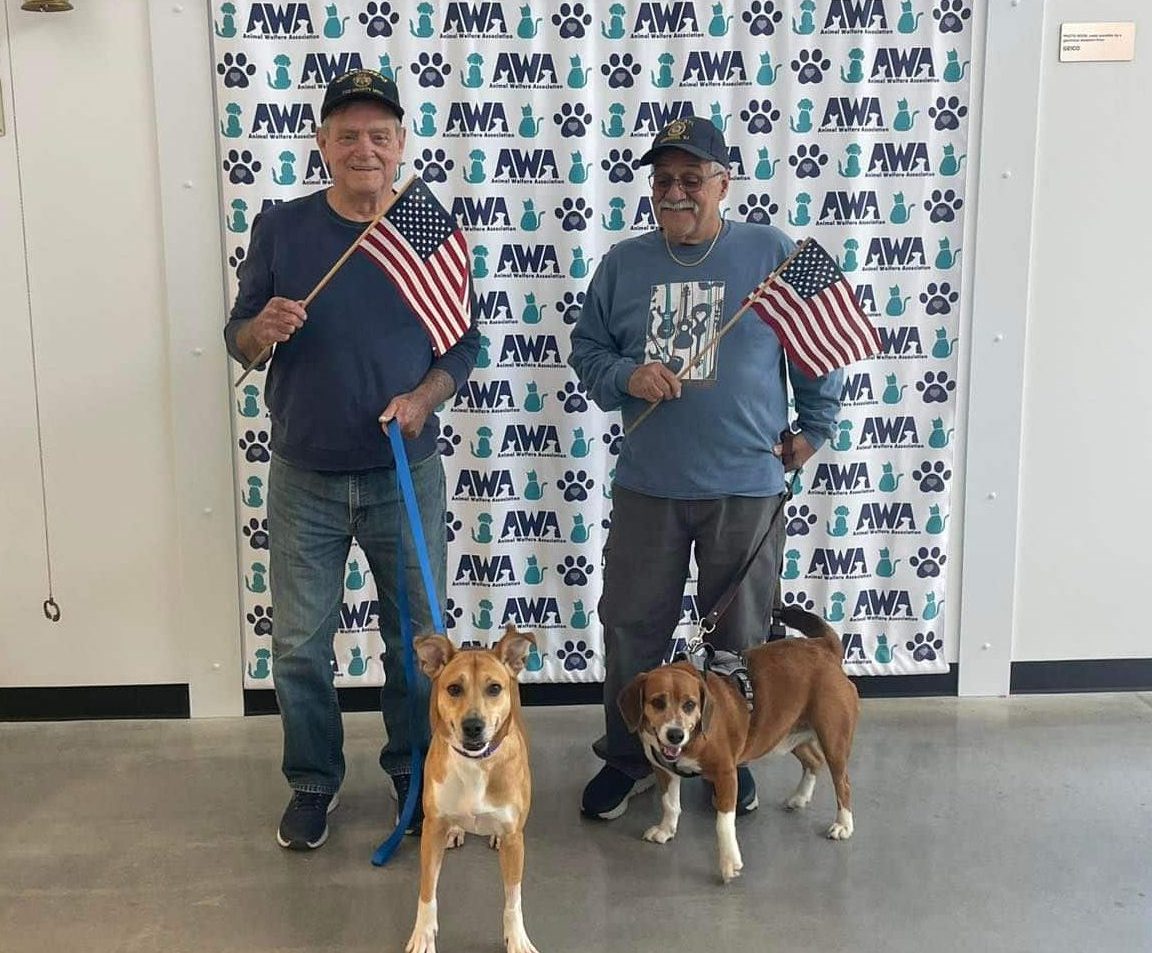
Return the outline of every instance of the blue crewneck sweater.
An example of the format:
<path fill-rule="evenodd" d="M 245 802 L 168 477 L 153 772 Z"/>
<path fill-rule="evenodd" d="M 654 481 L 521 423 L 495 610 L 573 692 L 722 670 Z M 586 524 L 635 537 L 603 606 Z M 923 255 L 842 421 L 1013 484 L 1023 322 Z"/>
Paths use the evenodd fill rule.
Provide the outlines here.
<path fill-rule="evenodd" d="M 647 495 L 676 499 L 705 499 L 726 496 L 770 496 L 784 491 L 784 470 L 771 449 L 790 422 L 786 378 L 791 381 L 798 427 L 816 449 L 832 434 L 839 411 L 843 371 L 812 380 L 789 363 L 774 332 L 750 310 L 718 343 L 712 357 L 683 386 L 681 399 L 666 401 L 624 439 L 614 477 L 619 486 Z M 674 261 L 659 230 L 620 242 L 605 256 L 591 280 L 581 315 L 572 331 L 571 365 L 595 402 L 605 411 L 620 409 L 627 428 L 650 406 L 627 393 L 628 379 L 640 365 L 657 360 L 673 366 L 691 359 L 738 311 L 743 299 L 786 258 L 796 245 L 776 227 L 726 221 L 711 253 L 705 245 L 673 246 L 676 259 L 700 263 L 692 268 Z"/>
<path fill-rule="evenodd" d="M 412 391 L 433 367 L 448 372 L 459 389 L 473 368 L 479 348 L 474 309 L 472 328 L 440 358 L 435 358 L 427 332 L 390 279 L 364 253 L 354 253 L 308 307 L 308 320 L 287 342 L 277 345 L 266 380 L 265 397 L 271 416 L 271 451 L 297 467 L 330 472 L 359 471 L 393 465 L 391 448 L 377 418 L 394 396 Z M 366 223 L 348 221 L 333 212 L 323 191 L 269 208 L 255 219 L 245 260 L 241 266 L 239 292 L 224 333 L 230 355 L 245 362 L 234 341 L 241 322 L 257 315 L 273 295 L 301 301 L 362 232 Z M 420 435 L 405 442 L 409 457 L 415 462 L 435 454 L 439 423 L 431 413 Z"/>

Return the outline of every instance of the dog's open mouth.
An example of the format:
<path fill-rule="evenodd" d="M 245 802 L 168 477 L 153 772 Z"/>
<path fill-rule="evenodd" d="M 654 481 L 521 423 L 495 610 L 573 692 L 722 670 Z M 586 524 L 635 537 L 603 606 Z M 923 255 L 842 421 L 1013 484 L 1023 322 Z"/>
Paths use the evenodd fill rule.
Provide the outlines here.
<path fill-rule="evenodd" d="M 673 746 L 664 744 L 660 744 L 659 748 L 662 756 L 667 762 L 675 762 L 680 756 L 683 749 L 683 745 Z"/>
<path fill-rule="evenodd" d="M 462 747 L 466 753 L 478 754 L 485 751 L 488 746 L 488 742 L 483 740 L 471 740 L 462 742 Z"/>

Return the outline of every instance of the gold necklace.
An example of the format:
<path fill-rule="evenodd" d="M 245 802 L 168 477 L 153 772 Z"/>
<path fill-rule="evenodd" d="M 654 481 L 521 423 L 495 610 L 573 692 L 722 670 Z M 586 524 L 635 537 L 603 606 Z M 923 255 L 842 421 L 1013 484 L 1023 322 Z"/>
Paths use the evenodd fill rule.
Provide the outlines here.
<path fill-rule="evenodd" d="M 709 256 L 716 245 L 720 236 L 724 230 L 725 222 L 721 219 L 721 224 L 707 250 L 699 259 L 693 262 L 687 262 L 680 259 L 673 253 L 666 232 L 664 233 L 666 249 L 670 257 L 677 263 L 684 267 L 695 267 L 699 265 Z"/>

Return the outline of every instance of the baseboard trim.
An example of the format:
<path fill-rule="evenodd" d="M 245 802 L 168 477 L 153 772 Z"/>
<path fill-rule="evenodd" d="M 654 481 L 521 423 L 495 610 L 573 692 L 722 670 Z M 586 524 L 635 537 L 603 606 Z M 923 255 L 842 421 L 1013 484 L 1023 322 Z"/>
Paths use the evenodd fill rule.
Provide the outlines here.
<path fill-rule="evenodd" d="M 177 719 L 190 717 L 189 685 L 185 684 L 170 684 L 96 686 L 0 687 L 0 721 L 50 721 L 104 719 Z"/>
<path fill-rule="evenodd" d="M 1152 658 L 1113 659 L 1016 662 L 1011 665 L 1010 694 L 1078 693 L 1152 691 Z"/>

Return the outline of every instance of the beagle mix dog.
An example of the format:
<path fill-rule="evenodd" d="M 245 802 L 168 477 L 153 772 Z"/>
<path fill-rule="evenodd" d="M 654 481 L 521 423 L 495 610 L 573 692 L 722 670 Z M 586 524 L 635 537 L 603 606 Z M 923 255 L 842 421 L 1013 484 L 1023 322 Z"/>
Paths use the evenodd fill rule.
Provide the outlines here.
<path fill-rule="evenodd" d="M 525 931 L 521 905 L 521 885 L 524 856 L 523 828 L 530 810 L 531 784 L 526 733 L 522 722 L 517 679 L 536 636 L 519 632 L 510 623 L 500 641 L 489 649 L 459 651 L 442 635 L 418 637 L 414 644 L 423 670 L 432 681 L 430 708 L 431 741 L 425 764 L 420 895 L 416 922 L 406 948 L 407 953 L 434 953 L 438 926 L 436 888 L 445 849 L 463 844 L 465 832 L 489 836 L 492 847 L 499 850 L 504 887 L 503 935 L 506 953 L 538 953 Z"/>
<path fill-rule="evenodd" d="M 665 665 L 637 676 L 620 692 L 618 703 L 629 729 L 638 733 L 661 786 L 663 815 L 659 823 L 644 832 L 644 839 L 661 845 L 675 836 L 680 814 L 680 777 L 701 775 L 713 784 L 720 871 L 725 884 L 741 874 L 742 860 L 734 829 L 738 766 L 769 753 L 791 751 L 804 767 L 800 784 L 784 806 L 791 811 L 807 807 L 811 800 L 817 772 L 826 761 L 835 787 L 837 814 L 826 835 L 833 840 L 848 840 L 854 829 L 847 764 L 858 714 L 858 691 L 842 670 L 842 644 L 836 633 L 817 616 L 793 606 L 783 609 L 783 622 L 807 635 L 808 639 L 791 638 L 758 645 L 744 653 L 754 695 L 751 711 L 743 693 L 732 681 L 712 673 L 700 674 L 689 661 Z"/>

